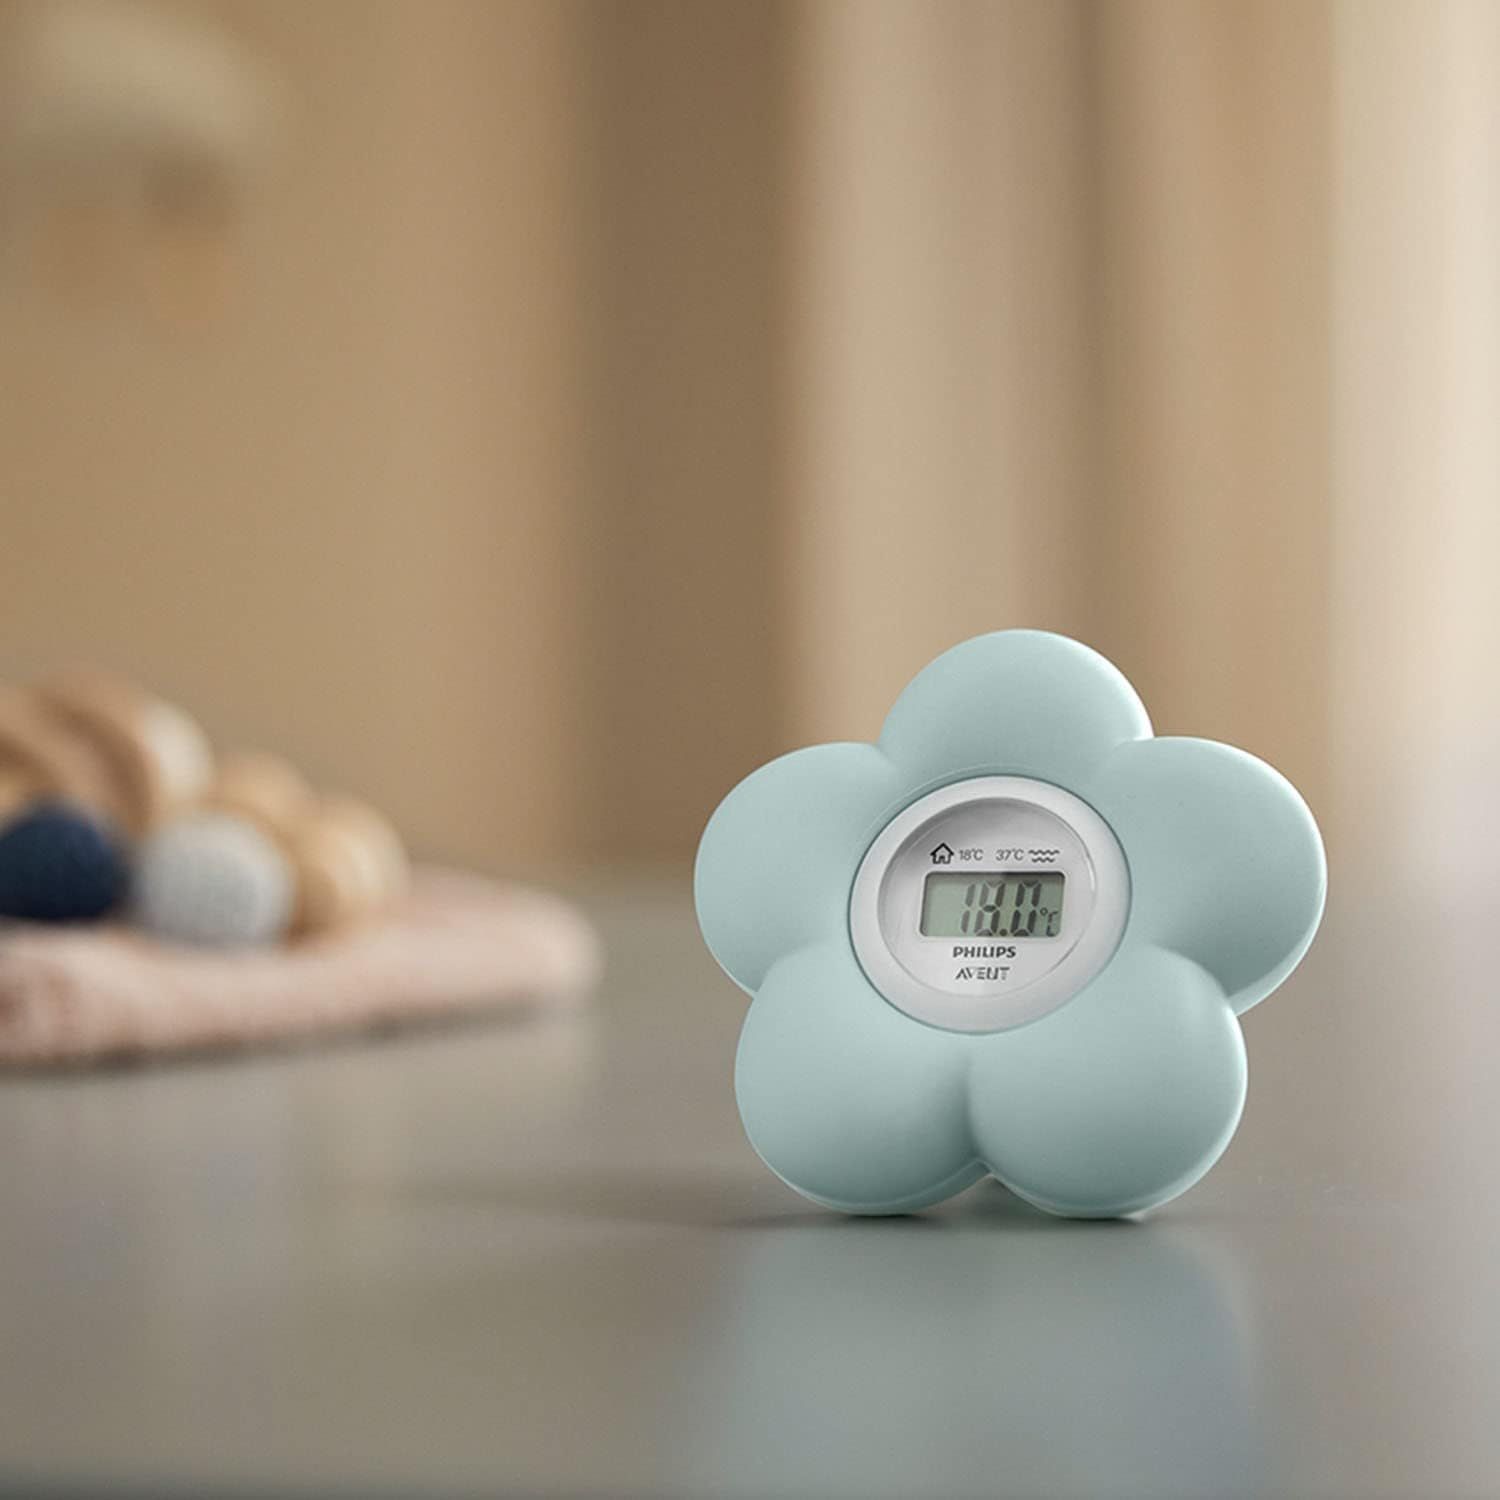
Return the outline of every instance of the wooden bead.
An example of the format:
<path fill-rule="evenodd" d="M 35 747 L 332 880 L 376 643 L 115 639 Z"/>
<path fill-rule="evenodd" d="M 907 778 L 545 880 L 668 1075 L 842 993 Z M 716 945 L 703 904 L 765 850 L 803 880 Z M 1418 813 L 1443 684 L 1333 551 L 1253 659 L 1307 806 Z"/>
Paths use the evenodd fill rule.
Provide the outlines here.
<path fill-rule="evenodd" d="M 124 811 L 108 762 L 91 743 L 72 734 L 51 715 L 28 690 L 0 684 L 0 768 L 4 768 L 8 784 L 30 792 L 75 801 L 120 821 Z"/>
<path fill-rule="evenodd" d="M 21 810 L 45 795 L 46 788 L 38 777 L 18 763 L 0 761 L 0 825 L 8 822 Z"/>
<path fill-rule="evenodd" d="M 124 825 L 136 835 L 150 829 L 175 810 L 195 803 L 207 788 L 212 772 L 212 754 L 202 730 L 186 713 L 116 677 L 98 671 L 76 670 L 52 676 L 37 684 L 35 694 L 45 710 L 78 739 L 94 747 L 107 766 L 114 782 L 114 798 Z"/>
<path fill-rule="evenodd" d="M 350 799 L 331 799 L 318 805 L 290 840 L 289 848 L 298 879 L 298 901 L 293 930 L 306 934 L 320 933 L 370 915 L 403 891 L 407 881 L 407 861 L 401 841 L 388 821 L 370 806 Z"/>
<path fill-rule="evenodd" d="M 207 806 L 251 819 L 284 846 L 288 846 L 295 832 L 309 819 L 315 806 L 314 794 L 298 772 L 284 759 L 262 752 L 238 752 L 221 757 L 205 802 Z"/>

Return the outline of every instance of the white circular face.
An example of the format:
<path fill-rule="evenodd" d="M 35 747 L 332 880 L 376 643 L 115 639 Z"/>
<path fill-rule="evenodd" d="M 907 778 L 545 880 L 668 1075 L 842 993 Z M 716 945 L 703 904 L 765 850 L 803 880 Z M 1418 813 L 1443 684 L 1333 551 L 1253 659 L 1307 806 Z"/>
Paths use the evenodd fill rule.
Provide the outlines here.
<path fill-rule="evenodd" d="M 851 895 L 850 928 L 856 954 L 869 980 L 894 1006 L 920 1020 L 951 1030 L 986 1033 L 1022 1024 L 1065 1004 L 1110 960 L 1123 932 L 1131 895 L 1126 860 L 1112 830 L 1087 803 L 1055 786 L 1025 777 L 975 778 L 941 788 L 902 810 L 875 839 L 858 870 Z"/>

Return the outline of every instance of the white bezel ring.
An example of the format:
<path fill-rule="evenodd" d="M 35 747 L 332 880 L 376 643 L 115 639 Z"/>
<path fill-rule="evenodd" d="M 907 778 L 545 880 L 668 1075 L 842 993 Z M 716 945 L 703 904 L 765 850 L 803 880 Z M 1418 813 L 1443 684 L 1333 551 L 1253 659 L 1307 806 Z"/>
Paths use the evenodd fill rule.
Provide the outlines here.
<path fill-rule="evenodd" d="M 1130 906 L 1130 878 L 1123 850 L 1108 824 L 1081 799 L 1050 783 L 1014 776 L 986 776 L 951 783 L 911 803 L 887 824 L 864 855 L 852 887 L 849 912 L 850 933 L 856 955 L 870 982 L 893 1006 L 923 1022 L 956 1032 L 992 1032 L 1026 1024 L 1068 1002 L 1106 965 L 1120 943 Z M 1042 870 L 1062 872 L 1066 880 L 1061 930 L 1055 938 L 929 937 L 919 931 L 920 908 L 927 875 L 947 868 L 980 875 Z"/>

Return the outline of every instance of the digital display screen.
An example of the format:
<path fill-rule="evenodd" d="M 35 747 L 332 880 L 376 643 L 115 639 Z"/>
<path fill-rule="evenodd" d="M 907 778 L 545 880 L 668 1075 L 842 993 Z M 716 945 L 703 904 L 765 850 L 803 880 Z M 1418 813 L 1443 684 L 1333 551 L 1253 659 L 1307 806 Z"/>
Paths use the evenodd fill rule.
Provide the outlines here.
<path fill-rule="evenodd" d="M 926 877 L 920 920 L 920 934 L 930 937 L 1013 938 L 1054 938 L 1060 934 L 1065 876 L 1055 871 L 982 873 L 932 873 Z"/>

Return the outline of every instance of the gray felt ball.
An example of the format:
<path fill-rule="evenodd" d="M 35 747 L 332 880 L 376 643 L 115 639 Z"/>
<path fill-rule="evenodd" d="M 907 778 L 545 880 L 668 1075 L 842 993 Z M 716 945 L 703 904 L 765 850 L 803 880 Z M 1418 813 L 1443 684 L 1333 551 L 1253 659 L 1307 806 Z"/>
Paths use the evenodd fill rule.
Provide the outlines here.
<path fill-rule="evenodd" d="M 176 819 L 146 839 L 138 849 L 131 896 L 134 920 L 153 933 L 179 942 L 215 946 L 242 946 L 275 942 L 286 932 L 294 901 L 294 875 L 283 853 L 265 833 L 247 819 L 224 813 L 198 813 Z"/>

